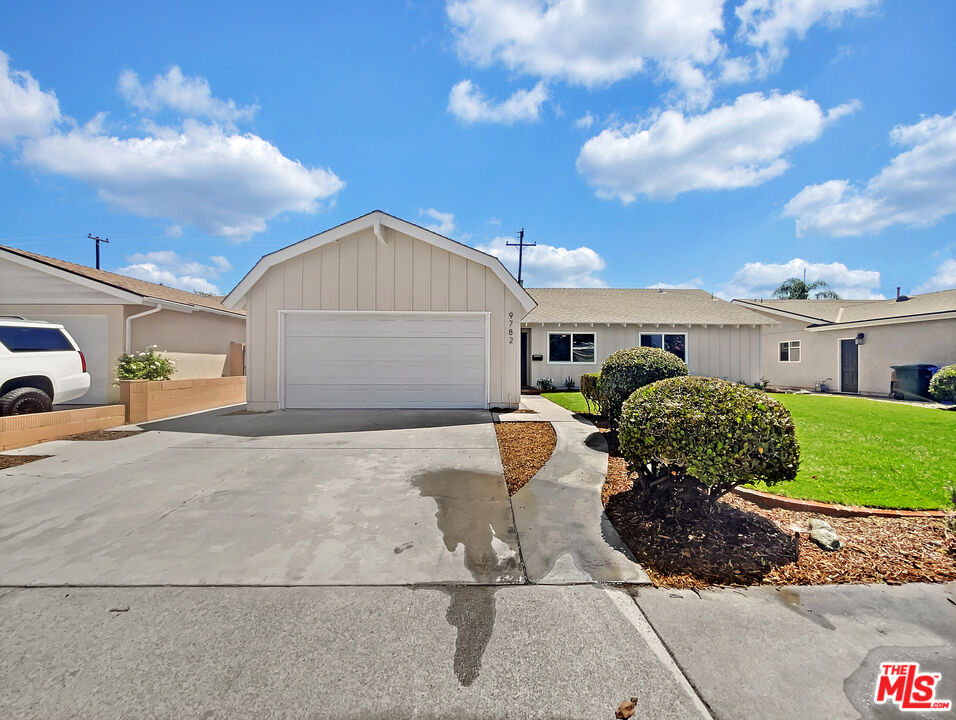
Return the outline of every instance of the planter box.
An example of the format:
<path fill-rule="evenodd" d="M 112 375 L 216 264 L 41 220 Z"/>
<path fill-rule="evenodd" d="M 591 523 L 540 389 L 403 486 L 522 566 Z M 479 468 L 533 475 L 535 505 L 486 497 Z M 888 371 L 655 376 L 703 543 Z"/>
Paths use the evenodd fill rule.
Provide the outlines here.
<path fill-rule="evenodd" d="M 246 402 L 246 378 L 242 376 L 228 377 L 159 381 L 148 381 L 142 380 L 120 381 L 121 401 L 126 408 L 126 418 L 128 423 L 139 423 Z"/>
<path fill-rule="evenodd" d="M 10 416 L 0 418 L 0 451 L 29 446 L 40 442 L 58 439 L 72 435 L 86 432 L 107 429 L 125 424 L 125 409 L 123 405 L 110 405 L 52 412 Z"/>

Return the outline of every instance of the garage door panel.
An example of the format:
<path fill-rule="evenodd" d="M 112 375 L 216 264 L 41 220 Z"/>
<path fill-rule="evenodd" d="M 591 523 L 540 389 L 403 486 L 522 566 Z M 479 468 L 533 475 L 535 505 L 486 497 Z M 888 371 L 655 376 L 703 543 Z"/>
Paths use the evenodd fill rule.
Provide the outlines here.
<path fill-rule="evenodd" d="M 483 407 L 486 403 L 487 360 L 486 319 L 483 314 L 390 313 L 386 314 L 334 313 L 290 313 L 286 315 L 283 354 L 284 406 L 291 408 L 338 407 Z"/>

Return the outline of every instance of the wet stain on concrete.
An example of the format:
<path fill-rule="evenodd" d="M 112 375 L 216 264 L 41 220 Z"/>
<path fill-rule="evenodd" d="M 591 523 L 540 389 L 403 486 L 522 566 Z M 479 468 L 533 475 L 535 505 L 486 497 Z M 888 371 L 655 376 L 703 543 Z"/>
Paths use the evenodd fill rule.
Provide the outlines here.
<path fill-rule="evenodd" d="M 441 588 L 451 598 L 446 613 L 446 620 L 457 632 L 453 669 L 461 686 L 467 687 L 473 685 L 479 674 L 483 655 L 493 633 L 496 612 L 495 597 L 496 588 L 492 586 L 457 586 Z"/>
<path fill-rule="evenodd" d="M 422 497 L 432 497 L 437 505 L 436 521 L 447 550 L 454 553 L 460 544 L 464 550 L 464 565 L 476 583 L 519 583 L 523 576 L 515 527 L 502 478 L 496 474 L 448 469 L 425 473 L 411 480 Z M 472 685 L 479 675 L 483 655 L 493 633 L 495 618 L 495 593 L 497 588 L 493 585 L 477 586 L 462 585 L 440 588 L 450 599 L 445 619 L 457 632 L 453 669 L 460 685 L 466 687 Z M 507 546 L 507 553 L 499 554 L 495 547 L 494 540 Z"/>
<path fill-rule="evenodd" d="M 784 606 L 803 617 L 828 630 L 836 630 L 835 626 L 823 615 L 815 612 L 811 609 L 806 607 L 801 604 L 801 596 L 799 590 L 792 588 L 781 588 L 777 594 Z"/>
<path fill-rule="evenodd" d="M 397 555 L 409 549 L 414 546 L 414 542 L 406 542 L 395 547 L 393 552 Z"/>

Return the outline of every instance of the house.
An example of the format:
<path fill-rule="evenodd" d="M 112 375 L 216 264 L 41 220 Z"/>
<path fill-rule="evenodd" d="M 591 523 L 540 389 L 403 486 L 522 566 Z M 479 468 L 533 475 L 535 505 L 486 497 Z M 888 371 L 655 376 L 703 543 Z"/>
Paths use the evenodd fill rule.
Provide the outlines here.
<path fill-rule="evenodd" d="M 228 359 L 231 344 L 245 341 L 245 318 L 242 311 L 226 308 L 218 299 L 172 288 L 9 247 L 0 246 L 0 315 L 15 315 L 62 324 L 74 338 L 84 353 L 91 376 L 91 390 L 79 401 L 86 405 L 118 401 L 120 391 L 115 382 L 115 367 L 122 352 L 139 351 L 155 344 L 176 362 L 175 379 L 218 377 L 231 374 L 242 374 L 241 366 L 230 370 Z"/>
<path fill-rule="evenodd" d="M 922 363 L 940 366 L 956 363 L 956 289 L 886 300 L 733 300 L 734 304 L 778 321 L 775 325 L 763 326 L 763 373 L 773 386 L 815 389 L 822 381 L 829 389 L 840 392 L 886 396 L 890 393 L 891 366 Z"/>
<path fill-rule="evenodd" d="M 247 397 L 249 409 L 397 407 L 401 408 L 517 406 L 520 400 L 519 352 L 521 319 L 534 307 L 534 301 L 496 258 L 378 210 L 262 257 L 224 300 L 226 308 L 246 310 Z"/>
<path fill-rule="evenodd" d="M 717 377 L 752 384 L 761 379 L 761 340 L 763 329 L 777 324 L 776 320 L 717 298 L 703 290 L 679 289 L 539 288 L 527 290 L 538 304 L 523 320 L 521 327 L 521 363 L 522 385 L 535 385 L 541 378 L 550 378 L 559 388 L 569 376 L 577 385 L 581 374 L 599 371 L 606 357 L 618 349 L 637 346 L 662 347 L 686 361 L 690 374 Z"/>

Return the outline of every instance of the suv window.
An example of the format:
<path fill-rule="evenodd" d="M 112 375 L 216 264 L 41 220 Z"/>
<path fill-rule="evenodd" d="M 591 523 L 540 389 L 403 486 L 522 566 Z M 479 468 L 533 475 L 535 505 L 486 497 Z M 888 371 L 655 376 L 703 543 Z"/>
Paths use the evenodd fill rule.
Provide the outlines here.
<path fill-rule="evenodd" d="M 69 340 L 59 328 L 26 327 L 18 326 L 0 326 L 0 342 L 11 352 L 63 351 L 71 351 L 75 349 Z"/>

